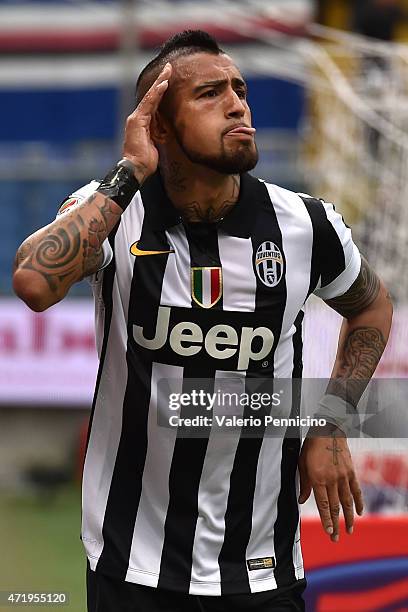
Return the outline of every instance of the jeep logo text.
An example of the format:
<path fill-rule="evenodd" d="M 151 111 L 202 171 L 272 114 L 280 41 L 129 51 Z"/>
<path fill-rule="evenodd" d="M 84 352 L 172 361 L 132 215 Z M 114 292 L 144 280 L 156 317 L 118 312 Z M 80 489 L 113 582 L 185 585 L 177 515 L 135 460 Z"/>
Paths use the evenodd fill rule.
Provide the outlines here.
<path fill-rule="evenodd" d="M 273 333 L 269 328 L 262 326 L 256 328 L 243 326 L 240 329 L 240 333 L 232 326 L 225 324 L 217 324 L 210 328 L 205 335 L 197 323 L 185 321 L 176 324 L 169 330 L 171 307 L 159 306 L 154 338 L 145 338 L 143 327 L 139 325 L 133 325 L 133 334 L 135 342 L 146 349 L 154 351 L 162 348 L 168 339 L 171 349 L 178 355 L 186 358 L 196 355 L 203 350 L 212 358 L 221 360 L 230 358 L 237 354 L 238 358 L 237 370 L 247 370 L 250 360 L 259 361 L 268 356 L 273 347 L 274 339 Z M 253 343 L 256 338 L 257 351 L 253 349 Z"/>

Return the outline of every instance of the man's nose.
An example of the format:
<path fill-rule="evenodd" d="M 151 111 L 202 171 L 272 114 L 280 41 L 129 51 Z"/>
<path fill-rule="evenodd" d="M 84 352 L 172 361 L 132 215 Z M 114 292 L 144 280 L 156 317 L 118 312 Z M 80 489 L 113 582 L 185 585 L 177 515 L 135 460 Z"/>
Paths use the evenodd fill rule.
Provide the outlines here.
<path fill-rule="evenodd" d="M 244 102 L 237 94 L 233 89 L 230 89 L 227 97 L 226 108 L 226 114 L 227 118 L 233 117 L 238 118 L 242 117 L 245 113 L 245 107 Z"/>

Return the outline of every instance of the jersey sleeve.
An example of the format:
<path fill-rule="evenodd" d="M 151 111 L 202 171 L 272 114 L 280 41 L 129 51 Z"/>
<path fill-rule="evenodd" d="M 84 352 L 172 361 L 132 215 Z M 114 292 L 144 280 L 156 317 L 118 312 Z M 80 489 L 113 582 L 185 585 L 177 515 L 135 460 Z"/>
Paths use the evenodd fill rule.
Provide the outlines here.
<path fill-rule="evenodd" d="M 93 193 L 95 192 L 99 185 L 98 181 L 93 180 L 93 181 L 77 190 L 70 195 L 61 203 L 57 213 L 57 217 L 72 209 L 77 206 Z M 104 255 L 102 263 L 98 271 L 102 270 L 108 266 L 112 259 L 113 255 L 112 249 L 107 238 L 102 245 L 103 255 Z M 91 275 L 88 279 L 93 279 L 95 275 Z"/>
<path fill-rule="evenodd" d="M 351 286 L 358 276 L 361 266 L 361 258 L 359 250 L 353 241 L 351 229 L 345 223 L 342 216 L 336 212 L 333 204 L 320 200 L 308 197 L 307 207 L 312 220 L 313 230 L 313 250 L 314 254 L 312 266 L 316 268 L 314 272 L 317 279 L 317 284 L 313 292 L 325 301 L 343 295 Z"/>

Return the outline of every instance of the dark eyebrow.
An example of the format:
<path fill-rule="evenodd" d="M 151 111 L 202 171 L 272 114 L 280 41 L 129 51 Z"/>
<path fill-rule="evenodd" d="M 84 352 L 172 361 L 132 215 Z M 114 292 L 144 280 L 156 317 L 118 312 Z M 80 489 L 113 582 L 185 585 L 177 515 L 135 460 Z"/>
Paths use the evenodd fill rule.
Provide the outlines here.
<path fill-rule="evenodd" d="M 209 87 L 218 87 L 224 85 L 228 83 L 228 79 L 218 79 L 220 80 L 209 81 L 202 84 L 198 86 L 193 89 L 193 93 L 196 94 L 202 90 Z M 236 77 L 232 78 L 232 85 L 243 87 L 247 90 L 246 83 L 241 78 Z"/>

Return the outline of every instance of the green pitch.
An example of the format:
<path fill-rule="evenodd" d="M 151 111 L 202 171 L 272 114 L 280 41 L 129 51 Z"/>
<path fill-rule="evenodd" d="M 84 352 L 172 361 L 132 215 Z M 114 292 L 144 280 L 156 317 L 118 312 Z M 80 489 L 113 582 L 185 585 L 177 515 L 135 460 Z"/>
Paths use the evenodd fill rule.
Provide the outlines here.
<path fill-rule="evenodd" d="M 65 592 L 69 594 L 69 605 L 29 606 L 32 609 L 54 612 L 82 612 L 86 610 L 85 582 L 85 556 L 79 536 L 80 530 L 80 513 L 81 497 L 79 485 L 64 487 L 52 500 L 43 497 L 29 496 L 8 498 L 0 496 L 0 541 L 1 545 L 0 566 L 0 591 Z M 0 605 L 0 610 L 9 612 L 13 609 L 22 610 L 28 606 L 8 606 Z"/>

